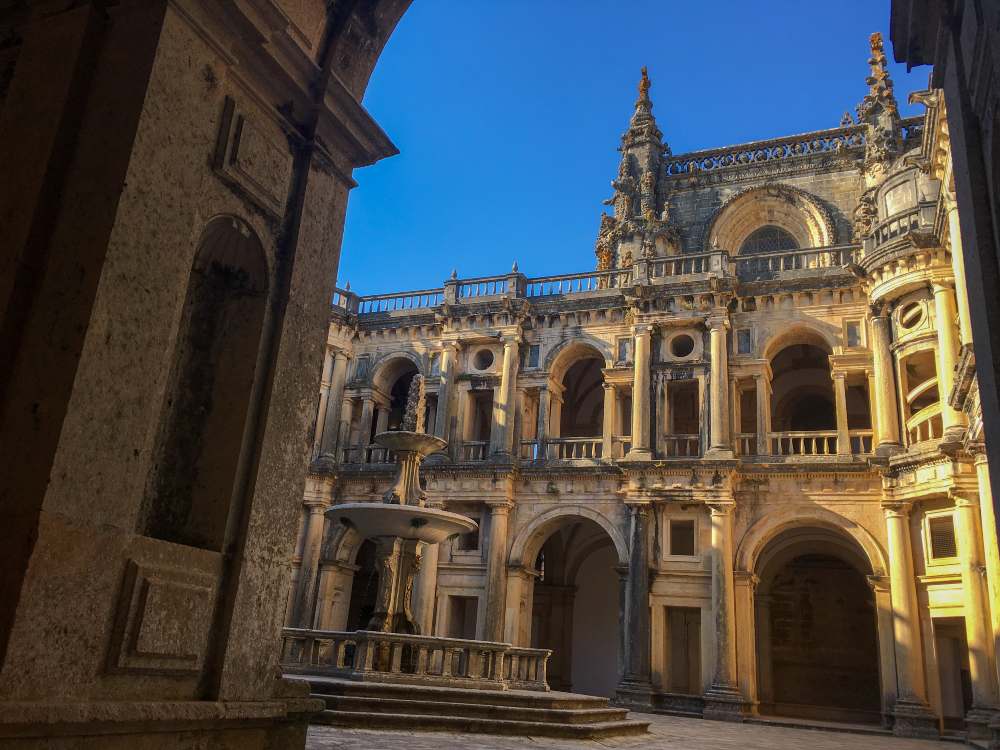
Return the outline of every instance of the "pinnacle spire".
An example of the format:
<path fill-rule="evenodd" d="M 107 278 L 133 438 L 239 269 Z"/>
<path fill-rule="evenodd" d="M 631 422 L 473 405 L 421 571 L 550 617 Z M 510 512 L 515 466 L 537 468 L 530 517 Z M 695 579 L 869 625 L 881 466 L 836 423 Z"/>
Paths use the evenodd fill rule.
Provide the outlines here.
<path fill-rule="evenodd" d="M 887 61 L 884 50 L 882 34 L 876 31 L 869 37 L 871 55 L 868 61 L 870 68 L 870 73 L 866 80 L 870 90 L 857 108 L 858 120 L 861 121 L 871 116 L 878 105 L 882 107 L 886 113 L 892 116 L 898 116 L 898 106 L 893 89 L 893 83 L 887 68 Z"/>
<path fill-rule="evenodd" d="M 649 95 L 651 84 L 646 67 L 644 65 L 641 69 L 641 76 L 638 86 L 638 97 L 635 103 L 635 109 L 630 121 L 629 128 L 623 136 L 622 141 L 624 146 L 636 145 L 640 142 L 654 142 L 662 145 L 662 133 L 657 126 L 652 111 L 652 102 Z"/>

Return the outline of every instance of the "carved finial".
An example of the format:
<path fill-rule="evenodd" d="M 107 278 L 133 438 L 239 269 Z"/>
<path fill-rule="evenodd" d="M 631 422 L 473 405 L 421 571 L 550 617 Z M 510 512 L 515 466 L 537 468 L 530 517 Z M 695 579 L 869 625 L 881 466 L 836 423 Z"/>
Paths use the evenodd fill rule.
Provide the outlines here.
<path fill-rule="evenodd" d="M 842 118 L 840 122 L 840 127 L 847 127 L 855 124 L 852 116 L 849 111 L 845 111 Z"/>
<path fill-rule="evenodd" d="M 457 269 L 453 269 L 451 273 L 450 278 L 452 280 L 456 280 L 458 276 L 457 273 Z"/>
<path fill-rule="evenodd" d="M 351 289 L 351 286 L 349 281 L 348 280 L 345 284 L 344 291 L 348 291 L 348 293 Z"/>
<path fill-rule="evenodd" d="M 893 89 L 893 83 L 887 69 L 887 61 L 884 51 L 882 33 L 876 32 L 869 37 L 871 52 L 869 60 L 870 73 L 866 80 L 869 87 L 869 93 L 858 107 L 858 117 L 859 121 L 867 118 L 877 104 L 881 104 L 888 113 L 898 116 L 898 106 Z"/>
<path fill-rule="evenodd" d="M 642 66 L 641 71 L 641 78 L 638 87 L 640 100 L 648 101 L 650 97 L 648 93 L 651 85 L 648 75 L 646 66 Z"/>
<path fill-rule="evenodd" d="M 517 273 L 518 271 L 518 265 L 516 259 L 513 263 L 512 268 L 512 273 Z"/>

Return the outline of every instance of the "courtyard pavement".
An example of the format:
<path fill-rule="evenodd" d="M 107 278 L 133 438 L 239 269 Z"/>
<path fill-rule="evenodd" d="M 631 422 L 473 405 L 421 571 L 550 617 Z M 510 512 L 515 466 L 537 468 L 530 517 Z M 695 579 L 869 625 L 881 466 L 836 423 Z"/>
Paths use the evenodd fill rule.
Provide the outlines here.
<path fill-rule="evenodd" d="M 908 739 L 886 736 L 712 721 L 668 716 L 631 714 L 631 717 L 651 720 L 650 733 L 643 736 L 595 741 L 508 737 L 474 734 L 366 730 L 316 726 L 310 728 L 306 750 L 519 750 L 523 748 L 550 748 L 554 750 L 580 750 L 584 748 L 649 748 L 657 750 L 808 750 L 945 750 L 962 747 L 956 743 Z"/>

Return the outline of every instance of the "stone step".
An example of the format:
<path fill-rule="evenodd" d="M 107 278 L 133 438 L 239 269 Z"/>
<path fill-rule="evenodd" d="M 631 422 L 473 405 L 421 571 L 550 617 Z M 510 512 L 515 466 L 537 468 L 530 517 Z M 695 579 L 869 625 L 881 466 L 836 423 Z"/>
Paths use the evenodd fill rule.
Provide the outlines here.
<path fill-rule="evenodd" d="M 491 719 L 564 724 L 594 724 L 626 720 L 628 710 L 620 708 L 566 708 L 526 707 L 485 703 L 449 702 L 445 705 L 435 701 L 404 699 L 389 697 L 365 697 L 350 695 L 330 696 L 314 694 L 314 697 L 323 698 L 326 702 L 328 709 L 338 711 L 402 714 L 441 715 L 443 711 L 453 717 Z"/>
<path fill-rule="evenodd" d="M 321 713 L 313 719 L 314 723 L 354 728 L 375 729 L 395 729 L 413 731 L 441 731 L 503 735 L 551 737 L 578 739 L 599 739 L 646 734 L 650 722 L 635 720 L 613 721 L 581 724 L 462 717 L 458 716 L 397 713 L 380 713 L 328 710 Z"/>
<path fill-rule="evenodd" d="M 528 708 L 571 709 L 599 709 L 608 707 L 608 699 L 599 697 L 553 691 L 543 692 L 516 690 L 503 691 L 467 689 L 416 685 L 364 682 L 312 676 L 304 677 L 297 675 L 296 678 L 308 680 L 313 695 L 383 698 L 439 703 L 477 703 L 498 706 L 516 706 Z"/>

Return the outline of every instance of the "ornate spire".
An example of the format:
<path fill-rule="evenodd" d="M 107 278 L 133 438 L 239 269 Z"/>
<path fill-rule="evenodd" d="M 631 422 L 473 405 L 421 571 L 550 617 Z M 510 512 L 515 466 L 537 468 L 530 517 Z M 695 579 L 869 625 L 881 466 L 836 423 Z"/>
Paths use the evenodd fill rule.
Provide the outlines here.
<path fill-rule="evenodd" d="M 635 103 L 635 110 L 630 121 L 629 130 L 623 135 L 622 142 L 623 147 L 633 146 L 645 141 L 651 141 L 661 145 L 662 134 L 656 125 L 655 119 L 652 114 L 652 102 L 649 96 L 649 90 L 651 86 L 646 67 L 644 65 L 641 69 L 641 76 L 638 88 L 639 95 Z"/>
<path fill-rule="evenodd" d="M 862 121 L 878 113 L 875 111 L 878 104 L 886 112 L 892 115 L 898 116 L 898 104 L 893 91 L 893 83 L 886 67 L 887 60 L 884 51 L 882 35 L 879 31 L 870 35 L 871 56 L 868 61 L 870 68 L 870 75 L 865 79 L 870 91 L 857 108 L 858 120 Z"/>

